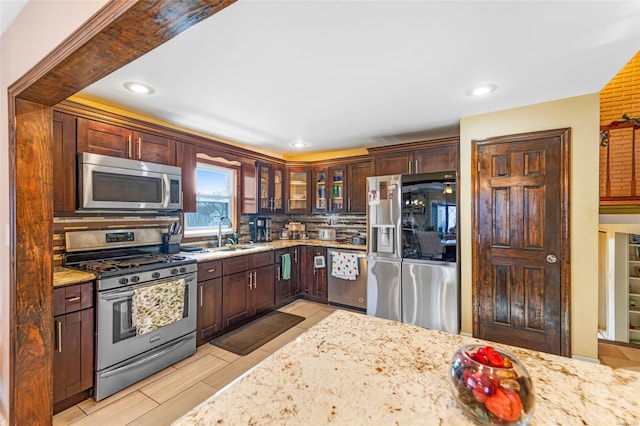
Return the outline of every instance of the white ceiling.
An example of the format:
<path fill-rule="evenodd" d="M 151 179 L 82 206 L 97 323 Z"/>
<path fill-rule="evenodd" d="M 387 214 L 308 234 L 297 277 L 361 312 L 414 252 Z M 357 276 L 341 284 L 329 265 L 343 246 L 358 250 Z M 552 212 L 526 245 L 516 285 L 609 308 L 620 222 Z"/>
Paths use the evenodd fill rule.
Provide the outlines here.
<path fill-rule="evenodd" d="M 597 92 L 640 50 L 640 1 L 297 1 L 241 0 L 79 93 L 78 97 L 100 102 L 169 122 L 184 127 L 282 155 L 392 144 L 458 133 L 460 117 Z M 122 84 L 129 81 L 143 82 L 155 87 L 154 95 L 135 95 L 124 91 Z M 483 82 L 497 85 L 499 90 L 480 99 L 467 96 L 469 90 Z M 309 144 L 302 150 L 289 145 L 297 140 Z"/>

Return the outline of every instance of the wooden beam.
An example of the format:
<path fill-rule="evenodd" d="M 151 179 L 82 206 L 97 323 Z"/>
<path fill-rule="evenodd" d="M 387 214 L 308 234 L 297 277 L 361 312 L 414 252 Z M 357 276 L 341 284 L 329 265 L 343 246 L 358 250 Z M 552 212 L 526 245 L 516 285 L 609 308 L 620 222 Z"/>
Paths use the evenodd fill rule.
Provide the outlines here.
<path fill-rule="evenodd" d="M 36 66 L 10 89 L 17 97 L 50 106 L 54 105 L 157 47 L 185 30 L 235 2 L 235 0 L 127 0 L 110 2 Z"/>
<path fill-rule="evenodd" d="M 10 320 L 9 425 L 51 424 L 52 419 L 52 350 L 53 344 L 52 279 L 52 224 L 53 220 L 52 157 L 52 116 L 51 107 L 110 73 L 159 46 L 181 32 L 235 2 L 235 0 L 123 0 L 110 2 L 51 53 L 9 88 L 9 121 L 10 125 L 9 156 L 10 168 L 9 175 L 11 243 L 10 252 Z"/>

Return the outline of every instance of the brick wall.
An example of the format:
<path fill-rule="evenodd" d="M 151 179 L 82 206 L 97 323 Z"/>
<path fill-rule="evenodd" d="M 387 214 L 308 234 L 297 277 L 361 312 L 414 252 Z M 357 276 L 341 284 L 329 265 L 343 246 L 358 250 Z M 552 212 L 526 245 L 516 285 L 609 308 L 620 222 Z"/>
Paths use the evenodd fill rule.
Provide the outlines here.
<path fill-rule="evenodd" d="M 632 148 L 633 128 L 618 128 L 610 131 L 609 146 L 600 148 L 600 197 L 637 197 L 637 200 L 622 200 L 613 202 L 617 204 L 640 204 L 640 185 L 638 185 L 637 194 L 631 194 L 632 164 Z M 625 66 L 603 89 L 600 94 L 600 125 L 605 126 L 614 121 L 622 121 L 622 115 L 626 113 L 629 117 L 636 118 L 640 117 L 640 52 L 638 52 Z M 640 131 L 636 131 L 636 149 L 638 153 L 636 160 L 636 177 L 640 182 Z M 606 195 L 607 163 L 607 155 L 609 155 L 609 168 L 610 192 Z"/>

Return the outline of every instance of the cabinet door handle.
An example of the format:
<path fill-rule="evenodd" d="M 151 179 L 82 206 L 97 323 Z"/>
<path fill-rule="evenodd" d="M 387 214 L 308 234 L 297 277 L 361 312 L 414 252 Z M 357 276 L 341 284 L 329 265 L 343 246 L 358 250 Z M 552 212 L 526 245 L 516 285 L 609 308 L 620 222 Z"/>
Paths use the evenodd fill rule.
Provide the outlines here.
<path fill-rule="evenodd" d="M 138 159 L 142 159 L 141 152 L 142 140 L 140 136 L 138 139 Z"/>
<path fill-rule="evenodd" d="M 414 160 L 414 173 L 418 173 L 418 160 L 416 160 L 418 159 Z"/>
<path fill-rule="evenodd" d="M 294 263 L 297 263 L 298 261 L 298 249 L 296 248 L 293 250 L 294 254 Z"/>
<path fill-rule="evenodd" d="M 212 268 L 207 270 L 208 273 L 212 273 L 216 271 L 216 268 Z"/>
<path fill-rule="evenodd" d="M 80 296 L 73 296 L 75 297 L 70 297 L 66 299 L 67 304 L 68 303 L 72 303 L 76 302 L 80 300 Z"/>
<path fill-rule="evenodd" d="M 132 158 L 132 137 L 130 134 L 128 137 L 128 149 L 127 156 L 128 158 Z"/>
<path fill-rule="evenodd" d="M 276 268 L 276 277 L 277 281 L 280 281 L 281 279 L 281 269 L 280 265 L 277 265 Z"/>
<path fill-rule="evenodd" d="M 248 289 L 251 290 L 252 288 L 253 275 L 250 271 L 248 275 L 249 280 Z"/>
<path fill-rule="evenodd" d="M 349 196 L 347 200 L 348 207 L 348 211 L 351 211 L 351 199 Z"/>
<path fill-rule="evenodd" d="M 412 172 L 412 162 L 410 159 L 408 162 L 408 173 L 411 174 Z"/>
<path fill-rule="evenodd" d="M 200 286 L 199 291 L 200 307 L 204 306 L 203 305 L 203 286 Z"/>
<path fill-rule="evenodd" d="M 61 321 L 57 321 L 57 325 L 56 323 L 57 329 L 57 340 L 58 352 L 61 353 L 62 351 L 62 325 Z"/>
<path fill-rule="evenodd" d="M 288 206 L 287 204 L 287 211 L 290 211 L 291 209 L 291 199 L 288 199 L 287 202 Z"/>

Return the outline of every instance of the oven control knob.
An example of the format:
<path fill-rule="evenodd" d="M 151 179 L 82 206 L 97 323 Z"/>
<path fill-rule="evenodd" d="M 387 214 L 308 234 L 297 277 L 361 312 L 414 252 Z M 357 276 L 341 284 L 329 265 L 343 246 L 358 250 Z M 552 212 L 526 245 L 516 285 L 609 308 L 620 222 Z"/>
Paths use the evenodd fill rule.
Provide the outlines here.
<path fill-rule="evenodd" d="M 179 270 L 178 272 L 178 269 L 174 268 L 175 269 L 171 269 L 170 273 L 173 275 L 178 274 Z"/>
<path fill-rule="evenodd" d="M 135 283 L 136 281 L 137 283 L 140 279 L 140 277 L 135 275 L 131 277 L 130 280 Z"/>
<path fill-rule="evenodd" d="M 186 267 L 181 267 L 179 268 L 180 272 L 181 273 L 186 273 L 187 269 Z"/>
<path fill-rule="evenodd" d="M 161 277 L 159 276 L 161 275 L 160 272 L 153 272 L 152 274 L 152 278 L 156 279 Z"/>
<path fill-rule="evenodd" d="M 128 278 L 122 277 L 124 278 L 120 278 L 118 282 L 120 283 L 118 284 L 124 285 L 128 283 Z"/>

